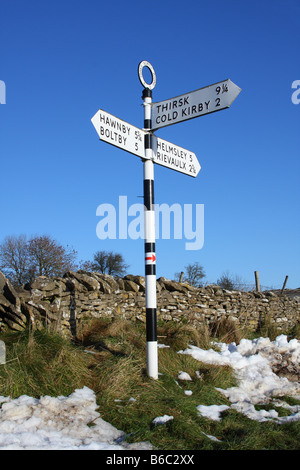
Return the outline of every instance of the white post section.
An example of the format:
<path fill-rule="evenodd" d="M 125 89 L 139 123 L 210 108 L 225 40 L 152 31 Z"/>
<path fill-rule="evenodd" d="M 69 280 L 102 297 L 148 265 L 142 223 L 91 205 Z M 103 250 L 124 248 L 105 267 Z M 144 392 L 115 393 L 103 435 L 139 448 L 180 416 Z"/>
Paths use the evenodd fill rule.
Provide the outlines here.
<path fill-rule="evenodd" d="M 144 106 L 144 129 L 149 131 L 145 136 L 145 154 L 146 160 L 144 160 L 144 204 L 145 210 L 144 215 L 145 219 L 144 223 L 145 235 L 145 285 L 146 307 L 146 324 L 147 346 L 147 370 L 148 376 L 154 379 L 158 379 L 158 359 L 157 336 L 157 309 L 156 286 L 156 263 L 155 240 L 155 222 L 154 199 L 154 169 L 152 143 L 152 135 L 150 131 L 152 126 L 151 119 L 151 114 L 152 92 L 149 88 L 145 88 L 143 92 Z"/>

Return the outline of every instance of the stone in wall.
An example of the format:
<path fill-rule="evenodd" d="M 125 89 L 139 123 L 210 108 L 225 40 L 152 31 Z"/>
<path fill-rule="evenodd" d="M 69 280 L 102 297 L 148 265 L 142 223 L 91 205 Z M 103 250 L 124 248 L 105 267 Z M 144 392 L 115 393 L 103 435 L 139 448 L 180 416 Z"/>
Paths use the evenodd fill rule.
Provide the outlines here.
<path fill-rule="evenodd" d="M 24 309 L 18 294 L 8 279 L 7 280 L 2 272 L 0 272 L 0 323 L 7 325 L 10 328 L 14 330 L 22 330 L 26 325 L 27 321 L 26 312 Z"/>

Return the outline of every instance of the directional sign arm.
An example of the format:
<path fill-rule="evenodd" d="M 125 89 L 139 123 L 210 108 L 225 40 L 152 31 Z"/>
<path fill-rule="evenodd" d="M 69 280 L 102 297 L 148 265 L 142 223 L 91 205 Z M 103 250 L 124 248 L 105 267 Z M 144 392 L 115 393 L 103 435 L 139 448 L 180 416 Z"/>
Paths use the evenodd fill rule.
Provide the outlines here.
<path fill-rule="evenodd" d="M 154 135 L 153 136 L 153 159 L 154 163 L 158 164 L 193 177 L 196 177 L 199 172 L 201 167 L 195 153 L 180 147 L 164 140 Z"/>
<path fill-rule="evenodd" d="M 242 90 L 230 80 L 226 80 L 170 99 L 152 104 L 152 130 L 154 130 L 187 120 L 228 108 Z"/>
<path fill-rule="evenodd" d="M 146 160 L 144 141 L 146 133 L 142 130 L 100 109 L 98 111 L 91 120 L 101 140 L 142 158 Z"/>

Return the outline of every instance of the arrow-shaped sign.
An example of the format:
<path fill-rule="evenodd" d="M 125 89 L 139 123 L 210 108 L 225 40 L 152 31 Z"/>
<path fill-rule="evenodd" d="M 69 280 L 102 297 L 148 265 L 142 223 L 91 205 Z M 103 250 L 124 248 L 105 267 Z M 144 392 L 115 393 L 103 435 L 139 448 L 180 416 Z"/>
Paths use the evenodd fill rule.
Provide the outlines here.
<path fill-rule="evenodd" d="M 199 172 L 201 167 L 195 153 L 189 151 L 171 143 L 157 137 L 158 136 L 153 135 L 153 161 L 158 164 L 193 177 L 196 177 Z"/>
<path fill-rule="evenodd" d="M 229 107 L 242 90 L 229 79 L 226 80 L 173 98 L 152 104 L 152 130 L 171 125 L 180 122 L 225 109 Z"/>
<path fill-rule="evenodd" d="M 137 156 L 145 158 L 144 141 L 145 132 L 142 130 L 110 114 L 100 109 L 98 111 L 91 120 L 101 140 L 102 140 Z"/>

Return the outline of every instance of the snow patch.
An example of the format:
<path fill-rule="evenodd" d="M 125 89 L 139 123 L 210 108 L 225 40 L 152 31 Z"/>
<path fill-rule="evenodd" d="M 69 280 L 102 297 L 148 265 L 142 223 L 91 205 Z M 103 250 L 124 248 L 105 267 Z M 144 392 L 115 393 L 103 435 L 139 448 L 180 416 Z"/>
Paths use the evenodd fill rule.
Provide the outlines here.
<path fill-rule="evenodd" d="M 232 403 L 231 408 L 246 415 L 251 419 L 261 421 L 273 420 L 279 423 L 300 420 L 300 411 L 298 407 L 289 417 L 279 417 L 277 410 L 256 410 L 255 405 L 271 403 L 274 398 L 288 395 L 300 399 L 300 383 L 292 382 L 285 377 L 280 377 L 272 370 L 272 366 L 282 359 L 283 355 L 288 366 L 292 366 L 294 370 L 299 370 L 300 362 L 300 342 L 295 339 L 288 341 L 286 335 L 280 335 L 272 342 L 267 338 L 260 338 L 253 340 L 242 339 L 239 345 L 222 343 L 217 344 L 219 351 L 213 350 L 203 350 L 195 346 L 189 346 L 185 351 L 179 351 L 180 354 L 188 354 L 200 362 L 218 365 L 227 365 L 233 368 L 238 382 L 237 386 L 226 389 L 217 389 Z M 219 406 L 206 407 L 199 404 L 198 411 L 201 415 L 215 419 L 219 419 Z"/>
<path fill-rule="evenodd" d="M 61 396 L 57 397 L 44 396 L 39 399 L 32 398 L 25 395 L 15 399 L 0 397 L 0 402 L 2 406 L 0 410 L 0 450 L 32 450 L 54 449 L 71 450 L 125 450 L 125 445 L 117 445 L 116 441 L 122 437 L 124 433 L 102 419 L 97 411 L 96 397 L 93 391 L 87 387 L 78 389 L 68 397 Z"/>

